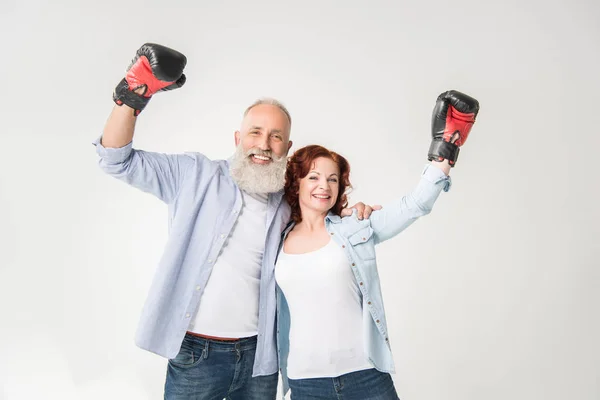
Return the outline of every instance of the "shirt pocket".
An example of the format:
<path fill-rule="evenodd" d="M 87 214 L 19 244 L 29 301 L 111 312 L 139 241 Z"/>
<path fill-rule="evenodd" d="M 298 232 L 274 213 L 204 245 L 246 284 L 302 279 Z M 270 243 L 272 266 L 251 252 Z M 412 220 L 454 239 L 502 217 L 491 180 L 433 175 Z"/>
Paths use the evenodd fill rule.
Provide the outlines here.
<path fill-rule="evenodd" d="M 362 228 L 358 231 L 350 235 L 348 238 L 349 243 L 351 244 L 358 257 L 364 260 L 371 260 L 375 259 L 375 252 L 374 243 L 372 239 L 371 241 L 374 232 L 370 225 Z"/>

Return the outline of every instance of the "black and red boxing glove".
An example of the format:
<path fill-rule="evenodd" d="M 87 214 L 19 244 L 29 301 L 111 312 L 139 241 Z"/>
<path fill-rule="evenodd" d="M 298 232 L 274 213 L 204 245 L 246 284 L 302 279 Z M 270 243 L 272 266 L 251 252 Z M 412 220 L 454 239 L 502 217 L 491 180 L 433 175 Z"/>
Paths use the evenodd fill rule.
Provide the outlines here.
<path fill-rule="evenodd" d="M 479 111 L 479 102 L 475 99 L 465 94 L 454 90 L 450 90 L 439 95 L 432 116 L 432 142 L 428 154 L 428 160 L 443 161 L 445 158 L 453 168 L 458 157 L 460 147 L 465 143 Z M 458 136 L 454 142 L 453 139 L 457 133 Z"/>
<path fill-rule="evenodd" d="M 134 109 L 134 115 L 137 116 L 146 106 L 152 96 L 157 92 L 175 89 L 184 85 L 186 78 L 183 72 L 187 59 L 182 53 L 161 45 L 150 43 L 146 43 L 137 50 L 136 55 L 127 69 L 125 78 L 120 81 L 113 93 L 113 101 L 120 106 L 124 104 Z M 143 87 L 141 94 L 133 92 Z"/>

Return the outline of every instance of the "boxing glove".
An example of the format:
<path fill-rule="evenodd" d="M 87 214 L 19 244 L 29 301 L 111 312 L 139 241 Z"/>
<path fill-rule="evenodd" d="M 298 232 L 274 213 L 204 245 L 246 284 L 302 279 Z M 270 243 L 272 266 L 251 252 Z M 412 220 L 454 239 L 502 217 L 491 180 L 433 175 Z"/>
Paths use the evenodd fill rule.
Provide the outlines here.
<path fill-rule="evenodd" d="M 442 161 L 446 158 L 452 167 L 454 167 L 459 153 L 460 147 L 466 142 L 479 110 L 479 102 L 475 99 L 465 94 L 454 90 L 450 90 L 439 95 L 432 116 L 432 141 L 428 153 L 428 160 Z"/>
<path fill-rule="evenodd" d="M 146 106 L 153 95 L 157 92 L 175 89 L 184 85 L 186 78 L 183 72 L 187 59 L 182 53 L 161 45 L 150 43 L 146 43 L 137 50 L 136 55 L 127 69 L 126 75 L 116 87 L 113 93 L 113 101 L 120 106 L 125 104 L 133 109 L 136 117 Z M 134 92 L 142 87 L 141 94 Z"/>

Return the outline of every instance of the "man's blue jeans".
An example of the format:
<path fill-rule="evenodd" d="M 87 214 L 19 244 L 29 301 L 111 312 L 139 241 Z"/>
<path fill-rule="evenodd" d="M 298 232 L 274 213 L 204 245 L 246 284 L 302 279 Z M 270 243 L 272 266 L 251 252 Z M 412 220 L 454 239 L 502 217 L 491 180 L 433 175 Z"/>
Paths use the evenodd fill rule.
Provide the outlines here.
<path fill-rule="evenodd" d="M 276 400 L 278 377 L 277 373 L 267 376 L 252 377 L 256 346 L 256 337 L 242 339 L 235 341 L 218 341 L 201 338 L 192 335 L 186 334 L 179 353 L 174 359 L 169 360 L 165 386 L 164 400 Z"/>

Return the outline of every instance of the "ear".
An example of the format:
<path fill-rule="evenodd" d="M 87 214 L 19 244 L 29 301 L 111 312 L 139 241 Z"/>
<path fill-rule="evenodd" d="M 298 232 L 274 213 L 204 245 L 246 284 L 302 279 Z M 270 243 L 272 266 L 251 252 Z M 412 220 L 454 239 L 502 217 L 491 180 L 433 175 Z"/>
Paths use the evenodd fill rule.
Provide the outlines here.
<path fill-rule="evenodd" d="M 234 136 L 235 145 L 236 147 L 239 146 L 240 140 L 241 140 L 240 137 L 240 133 L 239 131 L 235 131 Z"/>
<path fill-rule="evenodd" d="M 288 144 L 288 148 L 287 150 L 289 153 L 289 151 L 293 144 L 294 143 L 290 140 Z"/>

